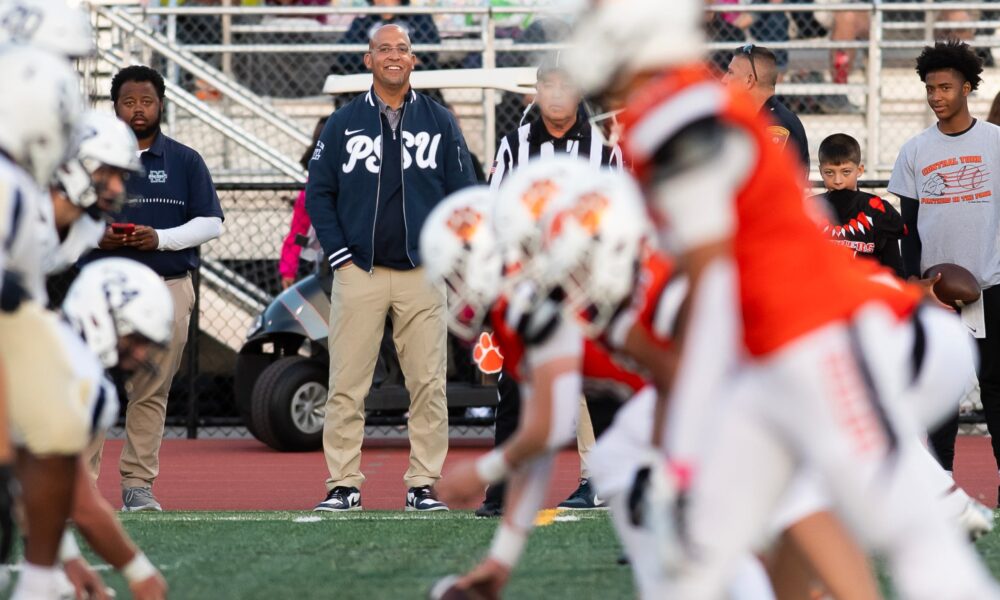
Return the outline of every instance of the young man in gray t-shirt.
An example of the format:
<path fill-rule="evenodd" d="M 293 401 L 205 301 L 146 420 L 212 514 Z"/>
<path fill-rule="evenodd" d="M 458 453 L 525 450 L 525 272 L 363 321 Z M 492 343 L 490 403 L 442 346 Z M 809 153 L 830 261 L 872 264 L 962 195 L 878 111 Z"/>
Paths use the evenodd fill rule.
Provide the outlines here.
<path fill-rule="evenodd" d="M 909 232 L 901 241 L 905 274 L 918 277 L 931 266 L 942 263 L 959 264 L 974 274 L 983 290 L 986 329 L 984 338 L 981 331 L 976 339 L 981 358 L 979 374 L 983 403 L 997 463 L 1000 468 L 1000 285 L 1000 168 L 1000 127 L 972 118 L 968 106 L 968 96 L 981 82 L 982 62 L 968 45 L 950 40 L 925 48 L 917 60 L 917 71 L 926 88 L 928 103 L 937 118 L 936 123 L 904 144 L 894 166 L 888 190 L 900 198 L 902 215 Z M 958 423 L 957 401 L 954 419 L 931 435 L 931 442 L 945 469 L 952 470 Z"/>

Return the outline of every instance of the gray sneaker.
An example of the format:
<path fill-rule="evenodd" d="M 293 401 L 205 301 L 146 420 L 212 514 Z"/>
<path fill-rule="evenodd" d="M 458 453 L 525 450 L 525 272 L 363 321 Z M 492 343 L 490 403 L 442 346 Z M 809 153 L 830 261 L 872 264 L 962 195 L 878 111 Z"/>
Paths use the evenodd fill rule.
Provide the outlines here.
<path fill-rule="evenodd" d="M 151 511 L 162 512 L 162 507 L 154 497 L 150 488 L 136 487 L 123 490 L 122 495 L 123 503 L 122 512 Z"/>

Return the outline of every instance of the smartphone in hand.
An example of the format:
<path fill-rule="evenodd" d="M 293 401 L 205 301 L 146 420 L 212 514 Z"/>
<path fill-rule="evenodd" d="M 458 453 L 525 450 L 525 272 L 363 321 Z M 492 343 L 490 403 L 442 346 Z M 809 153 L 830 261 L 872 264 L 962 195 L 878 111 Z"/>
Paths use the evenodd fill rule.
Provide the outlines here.
<path fill-rule="evenodd" d="M 115 234 L 130 234 L 134 233 L 135 229 L 135 224 L 131 223 L 111 223 L 112 232 Z"/>

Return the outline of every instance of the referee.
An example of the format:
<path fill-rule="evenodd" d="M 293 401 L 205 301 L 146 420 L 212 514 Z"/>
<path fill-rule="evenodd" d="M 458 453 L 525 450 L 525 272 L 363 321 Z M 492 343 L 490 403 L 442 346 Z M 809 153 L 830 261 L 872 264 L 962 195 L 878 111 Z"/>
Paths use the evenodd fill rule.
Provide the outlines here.
<path fill-rule="evenodd" d="M 622 169 L 622 153 L 620 147 L 605 145 L 600 134 L 588 121 L 582 108 L 580 93 L 560 65 L 560 57 L 558 53 L 545 60 L 538 70 L 535 101 L 527 108 L 521 127 L 503 137 L 490 172 L 490 188 L 497 190 L 505 176 L 534 157 L 547 157 L 562 153 L 588 161 L 596 168 L 604 167 Z M 596 497 L 589 483 L 587 457 L 595 439 L 595 430 L 601 433 L 610 423 L 617 401 L 589 396 L 585 402 L 581 397 L 580 419 L 578 425 L 577 438 L 581 461 L 580 482 L 578 488 L 558 507 L 574 509 L 603 508 L 603 503 Z M 520 397 L 518 385 L 502 372 L 498 384 L 499 401 L 496 415 L 495 444 L 500 445 L 515 431 L 520 417 Z M 503 485 L 488 487 L 483 505 L 476 511 L 477 516 L 498 516 L 502 513 Z M 524 124 L 535 108 L 540 117 Z"/>
<path fill-rule="evenodd" d="M 605 166 L 617 169 L 622 168 L 622 153 L 619 146 L 606 146 L 595 126 L 590 125 L 582 108 L 581 94 L 560 65 L 560 53 L 555 53 L 538 68 L 535 100 L 526 111 L 520 127 L 504 136 L 500 143 L 495 160 L 490 171 L 490 188 L 496 191 L 506 175 L 536 156 L 548 157 L 561 152 L 588 161 L 596 167 Z M 540 113 L 540 118 L 524 123 L 535 109 Z"/>

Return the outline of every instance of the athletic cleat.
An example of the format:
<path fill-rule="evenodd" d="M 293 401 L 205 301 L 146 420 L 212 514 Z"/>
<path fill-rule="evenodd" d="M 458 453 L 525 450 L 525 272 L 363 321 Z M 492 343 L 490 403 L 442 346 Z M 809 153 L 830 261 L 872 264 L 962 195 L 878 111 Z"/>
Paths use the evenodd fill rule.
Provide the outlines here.
<path fill-rule="evenodd" d="M 488 518 L 493 517 L 499 517 L 503 515 L 503 508 L 501 504 L 495 503 L 488 500 L 485 500 L 480 507 L 475 510 L 474 514 L 478 517 Z"/>
<path fill-rule="evenodd" d="M 993 530 L 995 516 L 993 511 L 981 503 L 971 498 L 969 498 L 962 512 L 958 517 L 958 521 L 961 526 L 968 534 L 970 539 L 974 541 L 987 534 Z"/>
<path fill-rule="evenodd" d="M 445 511 L 449 510 L 446 504 L 436 499 L 433 492 L 429 486 L 411 487 L 407 493 L 405 510 L 410 511 Z"/>
<path fill-rule="evenodd" d="M 330 490 L 325 499 L 314 508 L 314 512 L 341 512 L 362 510 L 360 490 L 356 487 L 338 486 Z"/>
<path fill-rule="evenodd" d="M 607 504 L 597 496 L 587 478 L 581 478 L 577 489 L 564 501 L 557 506 L 563 509 L 578 510 L 605 509 Z"/>
<path fill-rule="evenodd" d="M 138 487 L 134 487 L 123 490 L 122 495 L 123 505 L 122 512 L 129 512 L 150 511 L 161 512 L 162 508 L 153 495 L 150 488 Z"/>

